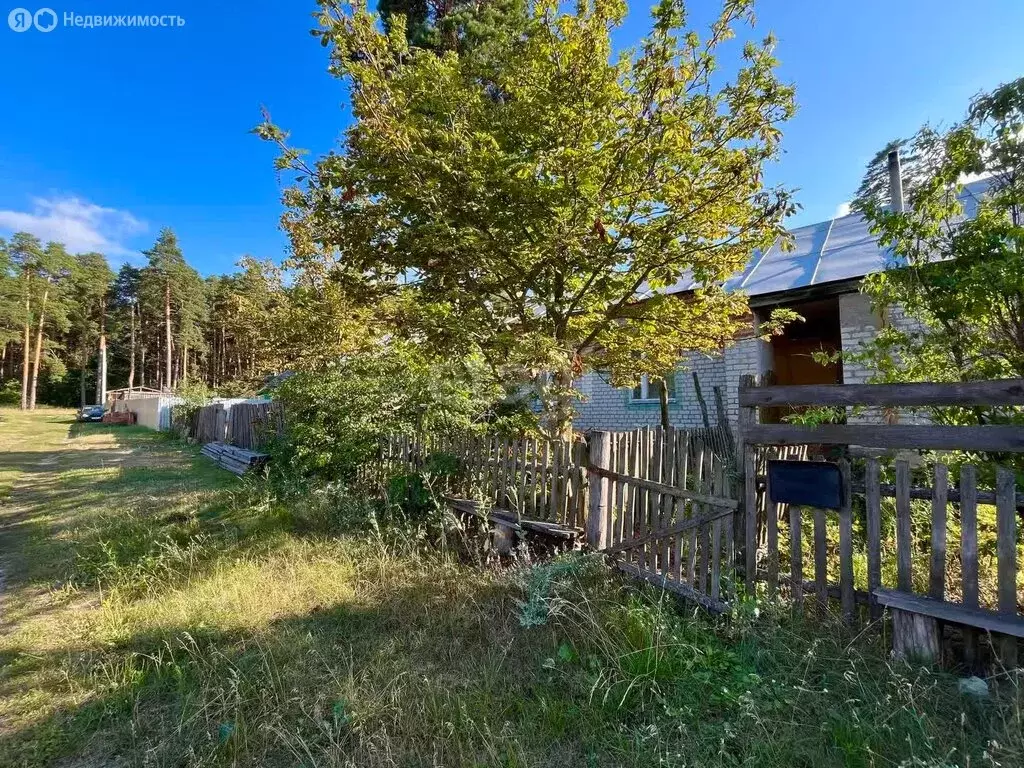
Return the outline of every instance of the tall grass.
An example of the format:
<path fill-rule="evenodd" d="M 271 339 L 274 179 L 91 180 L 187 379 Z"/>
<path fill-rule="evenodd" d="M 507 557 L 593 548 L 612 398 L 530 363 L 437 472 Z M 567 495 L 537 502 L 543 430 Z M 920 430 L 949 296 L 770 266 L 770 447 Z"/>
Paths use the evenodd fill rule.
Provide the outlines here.
<path fill-rule="evenodd" d="M 747 603 L 726 619 L 711 619 L 656 591 L 617 579 L 597 558 L 576 555 L 536 565 L 495 566 L 466 556 L 469 538 L 443 550 L 436 547 L 439 522 L 405 517 L 334 486 L 281 503 L 258 484 L 239 484 L 222 472 L 165 457 L 166 444 L 130 432 L 119 438 L 136 465 L 81 467 L 81 455 L 99 432 L 66 437 L 66 426 L 33 422 L 32 446 L 43 442 L 61 461 L 39 473 L 35 457 L 14 467 L 16 507 L 4 506 L 8 580 L 0 658 L 0 764 L 16 766 L 636 766 L 1015 765 L 1024 763 L 1021 679 L 1007 675 L 992 682 L 992 696 L 983 702 L 962 695 L 950 675 L 891 662 L 876 632 L 855 636 L 829 617 L 811 621 Z"/>

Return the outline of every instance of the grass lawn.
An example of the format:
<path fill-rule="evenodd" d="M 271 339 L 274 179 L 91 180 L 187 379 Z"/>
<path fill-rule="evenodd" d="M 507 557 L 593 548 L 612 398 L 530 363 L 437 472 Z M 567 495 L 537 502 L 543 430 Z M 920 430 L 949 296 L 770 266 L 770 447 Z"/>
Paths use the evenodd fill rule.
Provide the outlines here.
<path fill-rule="evenodd" d="M 473 567 L 419 545 L 414 530 L 346 533 L 369 505 L 338 494 L 281 508 L 260 491 L 205 461 L 196 450 L 139 428 L 76 425 L 68 411 L 44 410 L 31 414 L 0 410 L 0 766 L 693 766 L 869 766 L 1024 765 L 1021 681 L 1008 676 L 992 682 L 993 696 L 980 702 L 958 693 L 955 677 L 888 662 L 883 644 L 873 631 L 853 637 L 827 620 L 801 621 L 751 613 L 725 622 L 681 613 L 675 604 L 612 578 L 598 563 L 576 558 L 526 571 Z"/>

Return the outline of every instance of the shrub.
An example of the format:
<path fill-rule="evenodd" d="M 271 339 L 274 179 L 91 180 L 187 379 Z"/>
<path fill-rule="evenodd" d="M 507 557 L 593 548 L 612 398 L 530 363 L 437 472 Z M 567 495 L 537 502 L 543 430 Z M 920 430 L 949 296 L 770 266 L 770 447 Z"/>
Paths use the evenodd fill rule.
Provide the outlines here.
<path fill-rule="evenodd" d="M 504 392 L 480 361 L 472 359 L 449 362 L 432 361 L 408 346 L 393 344 L 386 349 L 348 358 L 323 371 L 298 373 L 281 384 L 276 394 L 285 409 L 286 433 L 271 446 L 276 471 L 324 481 L 351 480 L 358 468 L 373 456 L 385 435 L 423 432 L 442 433 L 472 429 L 484 424 L 492 412 L 492 406 L 503 398 Z"/>

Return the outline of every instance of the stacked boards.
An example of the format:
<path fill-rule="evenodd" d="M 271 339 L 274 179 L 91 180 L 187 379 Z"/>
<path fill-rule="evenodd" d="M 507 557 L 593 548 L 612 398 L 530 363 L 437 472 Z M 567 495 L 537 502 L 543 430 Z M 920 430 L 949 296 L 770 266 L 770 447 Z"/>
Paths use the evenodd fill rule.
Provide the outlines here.
<path fill-rule="evenodd" d="M 202 446 L 201 453 L 211 459 L 221 467 L 238 475 L 243 475 L 251 469 L 262 467 L 270 457 L 266 454 L 244 449 L 222 442 L 212 442 Z"/>

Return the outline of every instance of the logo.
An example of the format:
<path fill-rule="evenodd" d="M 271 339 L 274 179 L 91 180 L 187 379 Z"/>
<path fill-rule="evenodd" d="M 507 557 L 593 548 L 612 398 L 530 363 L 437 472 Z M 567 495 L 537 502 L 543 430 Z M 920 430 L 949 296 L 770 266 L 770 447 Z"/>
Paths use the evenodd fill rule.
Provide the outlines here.
<path fill-rule="evenodd" d="M 24 8 L 16 8 L 9 12 L 8 19 L 9 27 L 16 32 L 24 32 L 31 28 L 33 16 L 32 12 Z"/>
<path fill-rule="evenodd" d="M 44 33 L 52 31 L 57 25 L 57 17 L 55 12 L 49 8 L 41 8 L 34 14 L 33 21 L 37 30 Z"/>
<path fill-rule="evenodd" d="M 58 24 L 56 12 L 49 8 L 41 8 L 33 14 L 30 10 L 23 8 L 15 8 L 8 14 L 8 25 L 14 32 L 26 32 L 34 26 L 38 31 L 46 33 L 54 30 Z"/>

